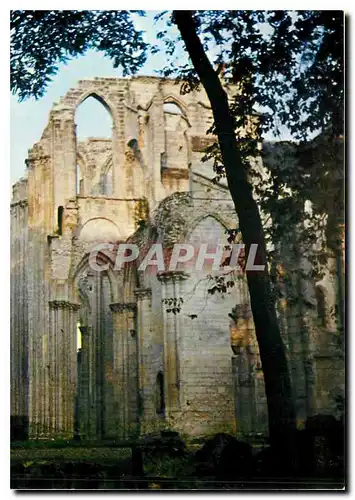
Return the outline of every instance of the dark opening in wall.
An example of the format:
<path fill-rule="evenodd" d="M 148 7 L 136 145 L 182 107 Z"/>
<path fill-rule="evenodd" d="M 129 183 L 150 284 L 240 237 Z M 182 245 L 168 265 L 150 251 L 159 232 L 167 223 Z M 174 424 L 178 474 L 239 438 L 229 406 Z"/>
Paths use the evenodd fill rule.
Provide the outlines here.
<path fill-rule="evenodd" d="M 164 376 L 162 372 L 157 373 L 156 388 L 156 413 L 159 415 L 164 416 L 165 414 L 165 402 L 164 381 Z"/>
<path fill-rule="evenodd" d="M 63 233 L 63 214 L 64 210 L 63 206 L 59 206 L 58 208 L 57 215 L 58 234 L 59 235 L 61 236 Z"/>
<path fill-rule="evenodd" d="M 127 144 L 135 153 L 138 152 L 139 148 L 137 139 L 133 138 L 134 139 L 129 140 Z"/>

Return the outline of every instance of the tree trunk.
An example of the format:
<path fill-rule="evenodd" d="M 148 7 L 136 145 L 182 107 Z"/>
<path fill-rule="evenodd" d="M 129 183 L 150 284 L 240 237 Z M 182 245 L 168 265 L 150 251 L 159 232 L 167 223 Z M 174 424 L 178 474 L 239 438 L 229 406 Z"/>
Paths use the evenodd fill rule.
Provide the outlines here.
<path fill-rule="evenodd" d="M 267 262 L 265 239 L 258 207 L 253 197 L 252 187 L 248 181 L 246 171 L 239 152 L 235 133 L 234 120 L 229 108 L 228 97 L 223 88 L 217 73 L 213 68 L 198 37 L 192 11 L 174 11 L 173 15 L 195 69 L 211 103 L 217 134 L 229 188 L 239 220 L 242 237 L 248 253 L 251 244 L 258 244 L 257 262 L 265 266 L 264 271 L 247 271 L 247 278 L 253 316 L 264 376 L 268 410 L 270 443 L 276 449 L 290 452 L 289 446 L 293 440 L 295 428 L 295 419 L 290 378 L 284 345 L 281 336 L 276 314 L 275 303 L 271 291 Z"/>

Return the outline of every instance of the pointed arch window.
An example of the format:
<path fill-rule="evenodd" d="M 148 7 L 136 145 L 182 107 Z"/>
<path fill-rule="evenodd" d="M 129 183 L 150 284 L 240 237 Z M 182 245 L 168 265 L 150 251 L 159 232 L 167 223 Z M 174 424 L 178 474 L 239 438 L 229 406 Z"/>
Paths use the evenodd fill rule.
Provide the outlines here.
<path fill-rule="evenodd" d="M 162 173 L 167 168 L 180 169 L 188 167 L 188 157 L 187 138 L 186 133 L 189 125 L 180 106 L 175 102 L 169 100 L 163 104 L 164 120 L 164 129 L 165 141 L 164 152 L 161 153 L 161 167 Z"/>
<path fill-rule="evenodd" d="M 169 113 L 173 114 L 182 115 L 183 114 L 181 108 L 174 102 L 165 102 L 163 106 L 163 109 L 164 113 Z"/>
<path fill-rule="evenodd" d="M 109 108 L 102 98 L 93 93 L 86 97 L 79 105 L 76 110 L 75 120 L 77 128 L 77 139 L 80 141 L 89 138 L 111 138 L 113 123 L 112 116 Z"/>
<path fill-rule="evenodd" d="M 112 158 L 112 139 L 113 121 L 109 106 L 104 101 L 104 100 L 94 93 L 85 98 L 77 108 L 75 117 L 77 134 L 77 145 L 76 190 L 76 195 L 89 195 L 93 196 L 112 195 L 112 168 L 107 168 L 106 166 Z M 85 171 L 79 165 L 79 159 L 85 163 Z M 85 194 L 82 192 L 85 183 Z M 85 174 L 85 182 L 84 184 L 83 174 Z"/>

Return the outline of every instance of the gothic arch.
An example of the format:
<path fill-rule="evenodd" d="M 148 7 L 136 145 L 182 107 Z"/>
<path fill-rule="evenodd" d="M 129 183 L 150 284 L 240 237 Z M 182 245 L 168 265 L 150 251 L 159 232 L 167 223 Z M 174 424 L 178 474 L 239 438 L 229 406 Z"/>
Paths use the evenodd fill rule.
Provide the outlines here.
<path fill-rule="evenodd" d="M 79 87 L 71 89 L 60 101 L 53 109 L 59 111 L 65 111 L 63 118 L 67 119 L 68 112 L 70 112 L 71 119 L 75 120 L 75 115 L 78 107 L 87 99 L 91 97 L 97 100 L 107 110 L 111 117 L 113 124 L 113 129 L 118 122 L 117 117 L 116 108 L 114 103 L 102 88 L 102 83 L 93 81 L 84 81 L 79 83 Z M 88 88 L 88 84 L 90 84 L 90 88 Z"/>
<path fill-rule="evenodd" d="M 228 243 L 228 236 L 225 231 L 228 227 L 226 221 L 217 214 L 213 213 L 206 213 L 196 218 L 189 226 L 186 231 L 184 241 L 194 246 L 197 252 L 201 243 L 207 243 L 209 247 L 207 251 L 213 253 L 213 249 L 214 245 L 222 245 L 224 248 Z M 230 279 L 236 283 L 233 288 L 233 292 L 235 295 L 236 303 L 249 304 L 249 295 L 246 277 L 241 270 L 236 269 L 230 273 Z M 228 264 L 223 264 L 225 258 L 231 255 L 229 250 L 225 250 L 222 255 L 221 266 L 224 266 Z M 208 227 L 208 221 L 213 222 L 209 229 Z M 200 239 L 199 229 L 203 231 Z M 216 272 L 223 272 L 223 270 L 221 269 Z M 203 227 L 205 221 L 207 225 Z"/>
<path fill-rule="evenodd" d="M 79 240 L 86 241 L 91 241 L 112 242 L 116 242 L 122 239 L 122 235 L 117 225 L 111 220 L 107 218 L 103 217 L 92 217 L 84 222 L 78 229 L 76 236 Z"/>
<path fill-rule="evenodd" d="M 162 180 L 164 177 L 162 172 L 166 172 L 165 168 L 172 169 L 187 169 L 190 161 L 188 133 L 187 132 L 191 126 L 186 116 L 186 113 L 180 102 L 173 98 L 169 98 L 164 100 L 162 112 L 163 112 L 164 128 L 164 151 L 161 155 Z"/>
<path fill-rule="evenodd" d="M 203 221 L 206 219 L 211 218 L 218 222 L 222 227 L 226 230 L 228 226 L 227 225 L 225 221 L 217 214 L 213 213 L 207 213 L 202 215 L 195 219 L 194 220 L 186 229 L 185 237 L 187 241 L 193 232 L 201 223 Z"/>
<path fill-rule="evenodd" d="M 116 120 L 113 107 L 106 97 L 94 90 L 89 90 L 76 99 L 75 110 L 76 136 L 76 157 L 85 161 L 85 172 L 81 167 L 83 180 L 81 184 L 83 188 L 80 192 L 80 184 L 78 181 L 78 174 L 76 171 L 76 191 L 80 193 L 84 191 L 86 195 L 101 196 L 112 196 L 114 189 L 114 168 L 112 167 L 110 176 L 106 173 L 102 175 L 102 169 L 108 165 L 110 158 L 112 163 L 113 154 L 114 132 Z M 91 100 L 86 109 L 81 108 L 88 99 Z M 90 119 L 95 116 L 97 119 Z"/>
<path fill-rule="evenodd" d="M 172 94 L 170 94 L 166 96 L 165 95 L 163 105 L 166 104 L 175 104 L 181 110 L 181 114 L 185 119 L 187 122 L 189 127 L 191 127 L 191 125 L 188 119 L 188 110 L 186 104 L 181 101 L 178 97 Z"/>
<path fill-rule="evenodd" d="M 96 259 L 98 266 L 105 266 L 105 268 L 102 272 L 108 279 L 110 283 L 111 291 L 111 303 L 117 302 L 118 298 L 118 285 L 120 284 L 119 273 L 114 271 L 115 262 L 114 253 L 110 254 L 106 249 L 105 252 L 98 252 Z M 89 274 L 98 273 L 98 271 L 91 270 L 90 263 L 90 253 L 86 253 L 81 260 L 74 271 L 72 278 L 72 283 L 74 287 L 74 294 L 77 295 L 78 291 L 77 292 L 78 282 L 81 277 L 87 273 Z"/>
<path fill-rule="evenodd" d="M 78 99 L 75 104 L 75 111 L 82 104 L 90 97 L 91 97 L 97 100 L 109 113 L 111 117 L 113 122 L 113 126 L 115 126 L 115 119 L 114 106 L 106 96 L 102 95 L 99 91 L 95 90 L 89 90 L 81 95 Z"/>

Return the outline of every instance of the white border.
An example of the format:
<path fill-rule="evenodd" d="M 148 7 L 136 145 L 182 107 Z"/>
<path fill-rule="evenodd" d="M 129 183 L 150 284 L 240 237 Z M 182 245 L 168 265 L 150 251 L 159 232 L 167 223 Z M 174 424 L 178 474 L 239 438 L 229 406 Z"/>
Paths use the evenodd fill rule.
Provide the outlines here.
<path fill-rule="evenodd" d="M 1 498 L 8 498 L 11 494 L 9 487 L 9 417 L 10 413 L 9 400 L 10 374 L 9 337 L 10 326 L 9 317 L 9 272 L 10 268 L 9 251 L 9 209 L 10 197 L 9 182 L 10 149 L 9 126 L 9 113 L 10 107 L 9 88 L 9 9 L 32 9 L 45 10 L 50 8 L 59 10 L 81 9 L 85 10 L 102 9 L 113 10 L 117 8 L 152 10 L 163 10 L 167 8 L 166 2 L 159 1 L 141 2 L 133 0 L 129 2 L 122 2 L 103 0 L 99 2 L 88 0 L 84 2 L 62 1 L 51 1 L 36 0 L 29 3 L 25 1 L 9 2 L 2 2 L 0 19 L 1 25 L 0 33 L 1 39 L 0 47 L 1 53 L 1 83 L 3 99 L 1 109 L 1 128 L 0 132 L 2 160 L 1 164 L 0 201 L 1 205 L 0 209 L 2 237 L 1 242 L 1 274 L 0 278 L 1 288 L 1 302 L 2 308 L 1 315 L 2 333 L 0 342 L 1 368 L 1 437 L 0 450 L 1 454 L 0 473 Z M 323 0 L 312 1 L 284 2 L 278 1 L 266 2 L 250 0 L 245 6 L 249 9 L 258 10 L 312 9 L 317 10 L 340 9 L 351 15 L 354 9 L 350 1 L 331 5 Z M 350 234 L 349 248 L 353 247 L 354 232 L 352 226 L 354 218 L 354 206 L 351 201 L 352 189 L 354 185 L 354 177 L 351 172 L 352 148 L 353 137 L 349 133 L 348 142 L 349 146 L 348 179 L 349 186 L 348 193 L 348 221 Z M 353 374 L 355 357 L 353 352 L 355 343 L 351 339 L 353 322 L 350 313 L 354 308 L 352 294 L 349 302 L 348 345 L 348 354 L 353 362 L 349 363 L 348 384 L 348 397 L 351 397 L 351 385 L 354 379 Z M 216 9 L 216 2 L 208 1 L 197 1 L 189 2 L 181 0 L 169 3 L 169 9 L 177 8 L 182 9 Z M 351 37 L 351 18 L 348 25 L 348 53 L 347 64 L 350 68 L 348 93 L 350 93 L 354 67 L 351 67 L 351 59 L 354 54 L 354 36 Z M 223 2 L 223 9 L 233 9 L 245 7 L 234 0 Z M 352 131 L 353 102 L 348 102 L 349 127 Z M 349 288 L 355 281 L 355 267 L 350 266 L 351 274 L 349 280 Z M 351 436 L 351 445 L 349 452 L 353 450 L 354 434 L 349 428 L 348 435 L 348 443 Z M 348 424 L 353 413 L 353 398 L 351 398 L 349 407 Z M 353 463 L 348 474 L 350 483 L 354 475 Z M 251 495 L 256 498 L 260 497 L 266 493 Z M 213 494 L 213 496 L 223 498 L 224 494 Z M 42 493 L 39 497 L 43 498 L 48 495 Z M 184 493 L 184 497 L 194 495 Z M 348 260 L 350 265 L 350 254 Z"/>

